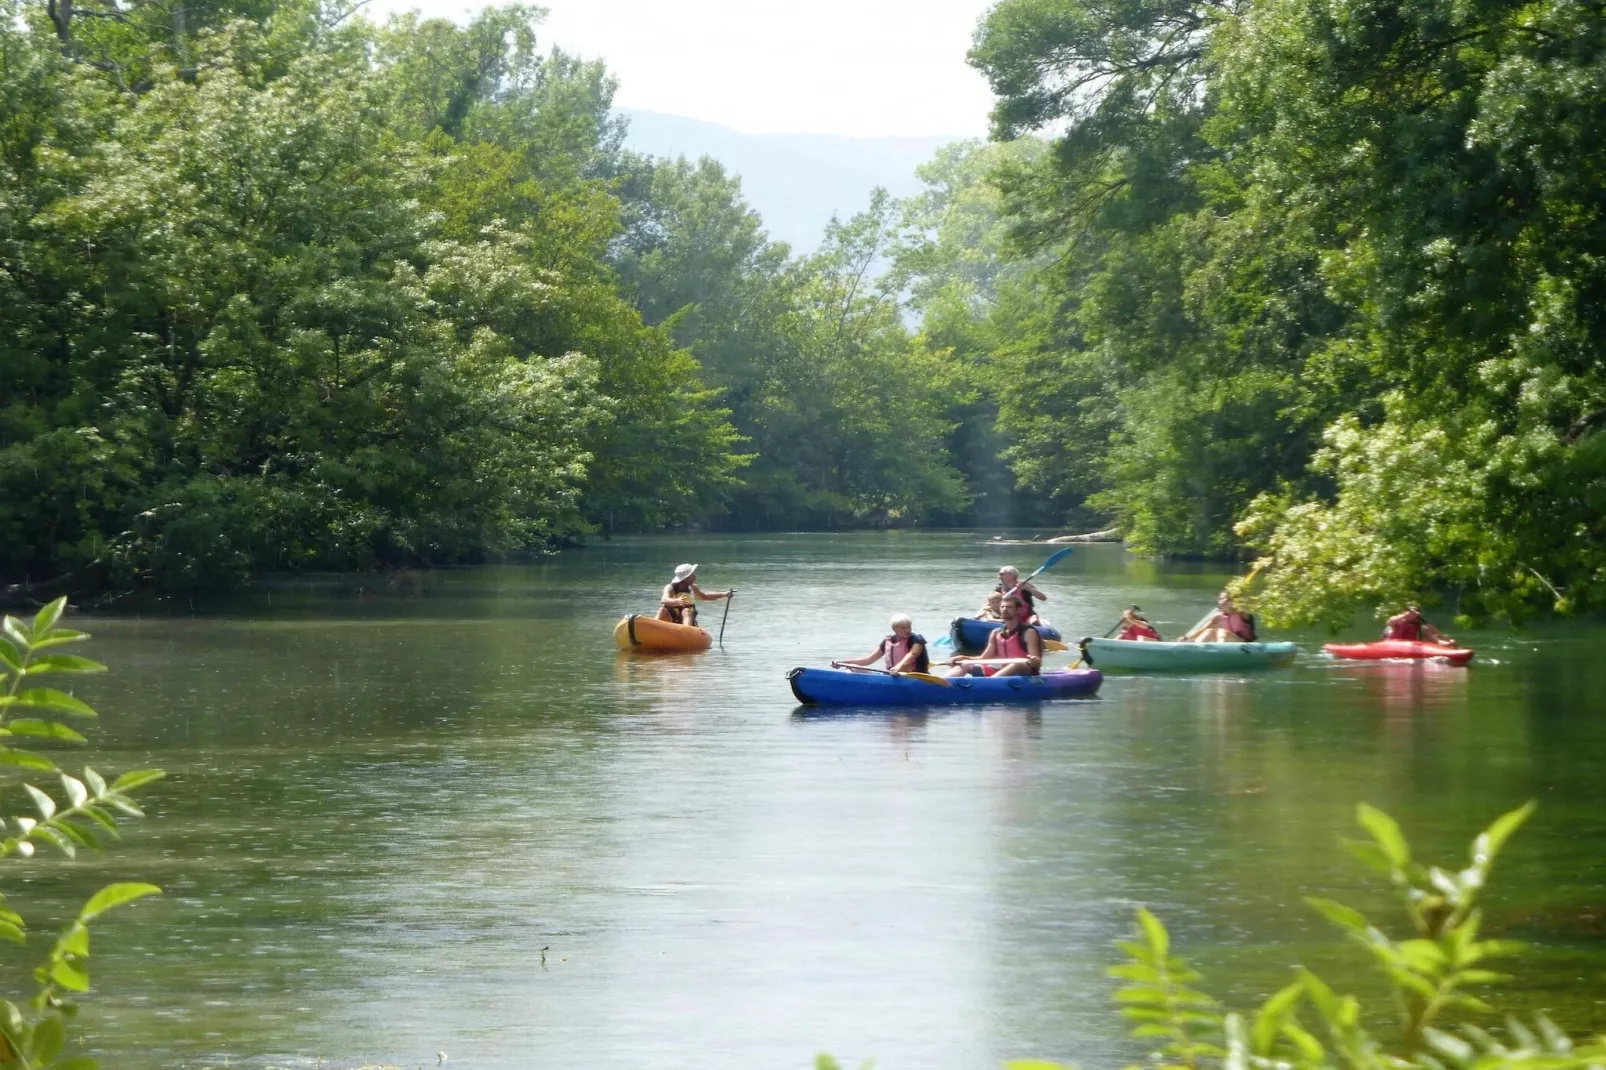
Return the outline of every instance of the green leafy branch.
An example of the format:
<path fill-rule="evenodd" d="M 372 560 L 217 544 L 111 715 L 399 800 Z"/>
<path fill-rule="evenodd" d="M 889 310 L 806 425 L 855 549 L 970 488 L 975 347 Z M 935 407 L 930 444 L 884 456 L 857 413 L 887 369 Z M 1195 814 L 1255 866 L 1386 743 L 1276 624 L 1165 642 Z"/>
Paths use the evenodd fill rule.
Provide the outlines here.
<path fill-rule="evenodd" d="M 32 857 L 39 843 L 48 844 L 72 859 L 80 848 L 100 849 L 105 838 L 118 838 L 118 818 L 144 816 L 130 793 L 163 777 L 163 771 L 147 769 L 124 773 L 109 784 L 94 768 L 85 766 L 80 777 L 62 771 L 46 756 L 10 745 L 9 739 L 23 737 L 80 745 L 85 737 L 55 717 L 97 718 L 96 711 L 77 697 L 52 688 L 25 686 L 42 675 L 102 672 L 106 667 L 89 659 L 48 651 L 89 638 L 84 633 L 57 626 L 65 609 L 65 599 L 56 599 L 28 621 L 7 615 L 0 624 L 0 765 L 58 776 L 62 800 L 32 783 L 22 783 L 36 814 L 0 814 L 0 859 Z M 119 906 L 161 892 L 155 885 L 125 881 L 100 889 L 56 938 L 46 958 L 32 973 L 38 989 L 24 1008 L 10 1000 L 0 1000 L 0 1066 L 57 1070 L 92 1070 L 96 1061 L 84 1056 L 61 1057 L 67 1041 L 66 1021 L 76 1012 L 70 997 L 88 990 L 89 926 L 94 919 Z M 0 897 L 0 938 L 24 946 L 27 939 L 25 920 Z"/>
<path fill-rule="evenodd" d="M 1138 1024 L 1131 1030 L 1134 1037 L 1164 1039 L 1155 1054 L 1158 1070 L 1177 1068 L 1196 1070 L 1204 1061 L 1223 1054 L 1218 1042 L 1224 1023 L 1216 1001 L 1188 986 L 1201 978 L 1184 960 L 1170 954 L 1169 935 L 1158 919 L 1145 908 L 1138 908 L 1136 939 L 1117 944 L 1127 954 L 1129 961 L 1109 969 L 1110 976 L 1130 982 L 1115 993 L 1115 1000 L 1122 1005 L 1121 1015 Z"/>
<path fill-rule="evenodd" d="M 1171 951 L 1164 925 L 1145 909 L 1138 910 L 1136 939 L 1119 944 L 1129 959 L 1110 974 L 1132 983 L 1115 993 L 1125 1016 L 1139 1023 L 1132 1036 L 1162 1042 L 1151 1051 L 1147 1066 L 1248 1070 L 1491 1070 L 1520 1067 L 1524 1070 L 1577 1070 L 1606 1067 L 1606 1040 L 1577 1043 L 1542 1015 L 1530 1025 L 1508 1016 L 1501 1036 L 1466 1017 L 1493 1015 L 1491 1004 L 1468 990 L 1504 980 L 1485 963 L 1522 950 L 1516 942 L 1481 939 L 1477 900 L 1501 848 L 1535 810 L 1532 802 L 1500 817 L 1474 839 L 1467 866 L 1454 871 L 1416 863 L 1396 822 L 1379 810 L 1362 804 L 1357 819 L 1371 840 L 1347 844 L 1356 857 L 1387 878 L 1398 894 L 1411 932 L 1396 939 L 1352 907 L 1317 897 L 1306 900 L 1368 952 L 1390 985 L 1398 1010 L 1398 1051 L 1363 1025 L 1371 1018 L 1354 996 L 1340 995 L 1316 975 L 1305 969 L 1251 1014 L 1220 1013 L 1210 998 L 1190 987 L 1199 976 Z"/>

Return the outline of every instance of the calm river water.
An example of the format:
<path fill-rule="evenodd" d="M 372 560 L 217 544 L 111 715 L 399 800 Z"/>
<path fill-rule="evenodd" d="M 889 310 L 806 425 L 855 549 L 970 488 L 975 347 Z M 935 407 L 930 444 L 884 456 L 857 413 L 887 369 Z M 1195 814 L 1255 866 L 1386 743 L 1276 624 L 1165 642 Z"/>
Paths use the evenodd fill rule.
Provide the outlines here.
<path fill-rule="evenodd" d="M 94 1049 L 117 1068 L 392 1064 L 447 1067 L 802 1068 L 821 1050 L 886 1070 L 989 1067 L 1008 1057 L 1049 1057 L 1101 1068 L 1130 1055 L 1104 973 L 1138 903 L 1152 906 L 1228 1001 L 1253 1000 L 1305 962 L 1345 987 L 1367 989 L 1366 969 L 1299 900 L 1316 892 L 1382 911 L 1385 899 L 1339 848 L 1363 799 L 1399 816 L 1423 857 L 1458 862 L 1478 827 L 1531 797 L 1542 807 L 1501 864 L 1489 896 L 1489 927 L 1535 944 L 1510 997 L 1575 1029 L 1606 1028 L 1606 629 L 1465 635 L 1482 653 L 1471 669 L 1330 663 L 1312 633 L 1298 668 L 1253 678 L 1109 678 L 1099 700 L 1046 707 L 838 716 L 798 712 L 783 678 L 788 667 L 871 650 L 890 610 L 905 609 L 931 639 L 980 599 L 1001 562 L 1034 568 L 1046 551 L 988 546 L 981 536 L 891 534 L 621 539 L 535 565 L 431 574 L 419 589 L 362 594 L 334 581 L 271 585 L 223 613 L 93 618 L 90 652 L 114 668 L 78 690 L 103 710 L 93 758 L 106 771 L 160 764 L 172 778 L 147 792 L 151 816 L 105 857 L 72 868 L 43 862 L 7 894 L 35 920 L 109 879 L 152 879 L 168 891 L 99 925 L 85 1023 Z M 1046 614 L 1072 636 L 1105 631 L 1125 603 L 1139 602 L 1170 636 L 1195 621 L 1224 577 L 1206 566 L 1161 566 L 1093 545 L 1045 575 Z M 614 655 L 609 632 L 621 613 L 649 608 L 673 564 L 698 560 L 706 587 L 737 586 L 723 652 L 659 660 Z"/>

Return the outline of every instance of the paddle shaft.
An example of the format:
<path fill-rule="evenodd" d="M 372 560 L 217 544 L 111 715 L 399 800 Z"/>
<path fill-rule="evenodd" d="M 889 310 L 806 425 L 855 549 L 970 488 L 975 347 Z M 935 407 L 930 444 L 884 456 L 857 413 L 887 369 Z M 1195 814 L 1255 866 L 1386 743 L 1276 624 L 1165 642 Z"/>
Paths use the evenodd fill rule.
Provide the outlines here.
<path fill-rule="evenodd" d="M 730 606 L 730 603 L 736 593 L 734 589 L 730 589 L 726 594 L 725 603 L 719 634 L 719 645 L 723 647 L 723 636 Z"/>
<path fill-rule="evenodd" d="M 932 674 L 913 671 L 894 672 L 890 670 L 868 666 L 844 665 L 841 667 L 851 672 L 864 672 L 900 678 L 909 678 L 923 682 L 937 684 L 943 686 L 950 686 L 945 678 Z"/>

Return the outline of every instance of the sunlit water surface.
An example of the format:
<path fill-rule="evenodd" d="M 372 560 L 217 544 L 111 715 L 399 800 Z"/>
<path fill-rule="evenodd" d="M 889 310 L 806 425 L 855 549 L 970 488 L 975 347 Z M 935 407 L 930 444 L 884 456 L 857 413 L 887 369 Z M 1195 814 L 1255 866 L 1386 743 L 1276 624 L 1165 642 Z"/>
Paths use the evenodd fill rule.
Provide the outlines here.
<path fill-rule="evenodd" d="M 172 776 L 147 792 L 151 816 L 107 855 L 72 867 L 36 862 L 7 894 L 36 917 L 58 915 L 107 879 L 152 879 L 167 891 L 99 925 L 84 1021 L 92 1049 L 120 1068 L 386 1063 L 472 1067 L 804 1067 L 819 1050 L 888 1070 L 986 1067 L 1028 1055 L 1108 1067 L 1133 1054 L 1109 1005 L 1106 971 L 1139 903 L 1162 915 L 1219 996 L 1244 1003 L 1279 986 L 1299 962 L 1367 992 L 1367 970 L 1299 900 L 1323 892 L 1380 912 L 1387 902 L 1339 848 L 1361 799 L 1396 813 L 1425 857 L 1457 861 L 1480 824 L 1531 797 L 1542 809 L 1503 861 L 1490 895 L 1490 928 L 1535 944 L 1510 998 L 1580 1029 L 1606 1027 L 1606 725 L 1606 628 L 1466 635 L 1481 653 L 1472 668 L 1328 662 L 1311 633 L 1297 668 L 1255 677 L 1109 677 L 1099 699 L 1043 707 L 836 715 L 799 711 L 783 679 L 787 668 L 871 650 L 890 610 L 907 610 L 931 639 L 981 598 L 1001 562 L 1033 568 L 1047 551 L 989 546 L 981 536 L 891 534 L 618 540 L 532 566 L 431 573 L 416 585 L 352 580 L 262 584 L 248 601 L 208 612 L 93 618 L 90 650 L 115 670 L 78 690 L 104 710 L 93 759 L 107 771 L 159 764 Z M 1159 566 L 1093 545 L 1044 576 L 1048 615 L 1072 636 L 1106 631 L 1124 604 L 1139 602 L 1170 636 L 1195 621 L 1224 577 L 1209 566 Z M 738 586 L 722 650 L 688 658 L 616 656 L 609 633 L 620 613 L 648 609 L 673 564 L 699 560 L 707 587 Z"/>

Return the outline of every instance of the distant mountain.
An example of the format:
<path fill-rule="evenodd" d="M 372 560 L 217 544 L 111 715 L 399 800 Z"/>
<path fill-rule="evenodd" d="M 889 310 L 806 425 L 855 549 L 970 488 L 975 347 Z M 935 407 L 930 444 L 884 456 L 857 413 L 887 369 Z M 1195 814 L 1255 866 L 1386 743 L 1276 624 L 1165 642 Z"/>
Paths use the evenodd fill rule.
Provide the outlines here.
<path fill-rule="evenodd" d="M 834 213 L 845 218 L 867 206 L 872 189 L 882 185 L 899 198 L 921 190 L 914 169 L 955 137 L 856 138 L 813 134 L 747 135 L 713 123 L 626 108 L 621 112 L 629 121 L 627 148 L 660 157 L 712 157 L 741 177 L 745 199 L 762 216 L 770 238 L 788 243 L 798 253 L 816 249 L 824 227 Z"/>

